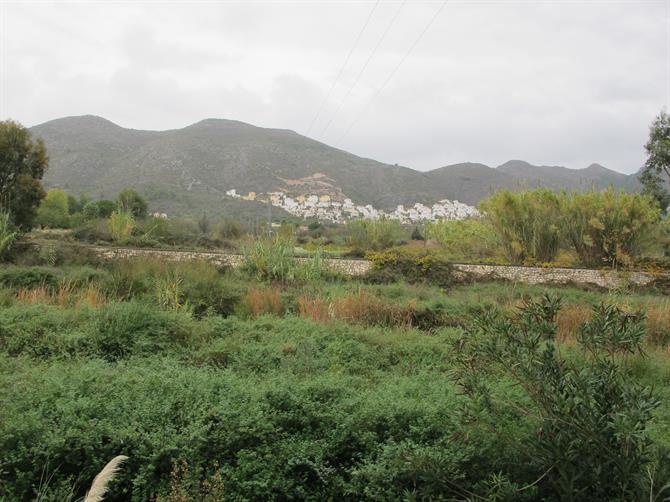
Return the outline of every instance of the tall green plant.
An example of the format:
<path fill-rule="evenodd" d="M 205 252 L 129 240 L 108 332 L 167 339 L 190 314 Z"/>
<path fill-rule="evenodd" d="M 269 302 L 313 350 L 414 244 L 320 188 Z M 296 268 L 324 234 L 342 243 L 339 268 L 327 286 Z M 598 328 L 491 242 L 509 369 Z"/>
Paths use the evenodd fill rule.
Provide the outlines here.
<path fill-rule="evenodd" d="M 562 226 L 567 238 L 573 245 L 582 262 L 589 266 L 609 266 L 614 267 L 640 256 L 657 235 L 661 228 L 659 207 L 651 196 L 620 192 L 610 189 L 599 192 L 586 192 L 562 193 L 561 198 Z"/>
<path fill-rule="evenodd" d="M 5 211 L 0 211 L 0 260 L 9 252 L 17 238 L 18 233 L 11 223 L 10 213 Z"/>
<path fill-rule="evenodd" d="M 123 242 L 128 240 L 132 234 L 132 232 L 135 227 L 135 220 L 131 213 L 124 211 L 114 211 L 111 215 L 108 222 L 111 235 L 114 241 L 119 242 Z"/>
<path fill-rule="evenodd" d="M 296 260 L 294 254 L 294 243 L 292 238 L 277 235 L 270 238 L 258 238 L 254 240 L 248 245 L 243 247 L 244 257 L 244 267 L 246 271 L 261 280 L 277 280 L 286 281 L 295 279 L 296 275 Z"/>
<path fill-rule="evenodd" d="M 561 217 L 558 196 L 549 189 L 539 189 L 516 193 L 506 190 L 500 191 L 480 203 L 480 207 L 492 225 L 500 240 L 509 259 L 514 263 L 535 262 L 549 262 L 554 260 L 559 249 L 561 239 L 560 224 Z"/>

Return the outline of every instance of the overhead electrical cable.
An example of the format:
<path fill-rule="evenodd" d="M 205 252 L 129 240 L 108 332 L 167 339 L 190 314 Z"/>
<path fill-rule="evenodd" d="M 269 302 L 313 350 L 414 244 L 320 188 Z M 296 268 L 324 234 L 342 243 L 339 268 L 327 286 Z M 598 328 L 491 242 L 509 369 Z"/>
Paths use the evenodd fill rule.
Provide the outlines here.
<path fill-rule="evenodd" d="M 438 17 L 448 2 L 450 0 L 444 0 L 420 33 L 419 35 L 410 46 L 398 63 L 390 73 L 386 79 L 364 106 L 356 117 L 338 140 L 338 143 L 344 139 L 350 131 L 362 117 L 371 104 L 375 100 L 388 84 L 427 32 Z"/>
<path fill-rule="evenodd" d="M 382 43 L 393 26 L 407 0 L 403 0 L 373 49 L 356 77 L 353 83 L 349 88 L 343 99 L 340 102 L 338 106 L 328 122 L 319 135 L 323 136 L 328 129 L 350 95 L 360 80 L 369 64 L 374 57 Z"/>
<path fill-rule="evenodd" d="M 339 71 L 328 92 L 322 101 L 307 130 L 307 135 L 309 135 L 324 107 L 326 103 L 329 99 L 334 89 L 342 76 L 347 65 L 369 23 L 373 15 L 381 0 L 377 0 L 370 11 L 364 24 L 357 36 L 354 43 L 345 59 L 343 64 Z"/>

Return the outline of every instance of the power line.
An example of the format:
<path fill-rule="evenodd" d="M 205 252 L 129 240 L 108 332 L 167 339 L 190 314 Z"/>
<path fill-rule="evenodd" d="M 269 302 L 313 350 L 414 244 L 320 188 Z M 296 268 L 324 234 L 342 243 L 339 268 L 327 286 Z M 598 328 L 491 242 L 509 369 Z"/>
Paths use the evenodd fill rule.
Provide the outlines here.
<path fill-rule="evenodd" d="M 342 66 L 337 76 L 333 82 L 327 94 L 322 101 L 314 117 L 311 122 L 307 131 L 307 135 L 309 135 L 312 129 L 323 109 L 326 103 L 330 97 L 336 85 L 339 81 L 349 61 L 369 23 L 376 9 L 381 0 L 377 0 L 370 11 L 364 24 L 357 36 L 351 49 L 346 57 Z"/>
<path fill-rule="evenodd" d="M 372 103 L 384 89 L 394 76 L 435 21 L 446 5 L 451 0 L 444 0 L 419 35 L 414 41 L 398 63 L 372 97 L 368 101 L 361 111 L 354 120 L 340 137 L 337 142 L 342 141 L 363 115 Z"/>
<path fill-rule="evenodd" d="M 379 39 L 357 76 L 353 83 L 349 88 L 346 94 L 331 117 L 331 118 L 321 132 L 320 135 L 323 136 L 332 123 L 334 119 L 340 111 L 348 98 L 360 80 L 363 74 L 387 35 L 394 24 L 407 0 L 403 0 L 402 2 Z"/>

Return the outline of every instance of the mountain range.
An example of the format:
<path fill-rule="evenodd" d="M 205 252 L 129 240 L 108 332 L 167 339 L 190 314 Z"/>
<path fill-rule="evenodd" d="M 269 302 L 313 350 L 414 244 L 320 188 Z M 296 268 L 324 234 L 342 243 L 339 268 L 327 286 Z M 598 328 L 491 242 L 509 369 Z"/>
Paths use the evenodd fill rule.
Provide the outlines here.
<path fill-rule="evenodd" d="M 636 191 L 639 187 L 636 175 L 624 175 L 594 163 L 583 169 L 570 169 L 559 166 L 537 166 L 521 160 L 511 160 L 495 168 L 475 163 L 454 164 L 424 172 L 363 158 L 287 130 L 264 128 L 233 120 L 207 119 L 181 129 L 158 131 L 135 130 L 121 127 L 101 117 L 87 115 L 56 119 L 31 128 L 33 135 L 44 139 L 51 162 L 44 182 L 49 187 L 60 187 L 74 194 L 84 193 L 92 197 L 112 197 L 123 188 L 133 187 L 146 197 L 152 210 L 174 214 L 252 214 L 267 210 L 265 204 L 226 196 L 226 191 L 236 189 L 238 193 L 279 191 L 293 195 L 313 194 L 328 195 L 335 199 L 347 197 L 357 203 L 370 204 L 379 209 L 390 209 L 398 204 L 431 203 L 444 199 L 458 200 L 468 204 L 474 204 L 501 187 L 516 190 L 539 187 L 573 190 L 612 187 Z"/>

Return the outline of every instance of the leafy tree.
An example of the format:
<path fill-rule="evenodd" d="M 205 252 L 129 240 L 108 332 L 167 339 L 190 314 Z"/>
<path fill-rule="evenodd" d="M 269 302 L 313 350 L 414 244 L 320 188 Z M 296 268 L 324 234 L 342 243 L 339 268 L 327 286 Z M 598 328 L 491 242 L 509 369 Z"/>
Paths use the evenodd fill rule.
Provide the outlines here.
<path fill-rule="evenodd" d="M 79 198 L 72 195 L 68 195 L 68 207 L 70 215 L 83 212 L 83 208 L 89 203 L 90 199 L 85 195 L 81 194 Z"/>
<path fill-rule="evenodd" d="M 643 186 L 643 193 L 653 196 L 659 204 L 663 212 L 666 212 L 670 203 L 670 194 L 665 186 L 665 182 L 670 181 L 670 116 L 664 111 L 662 111 L 655 119 L 650 128 L 650 132 L 648 142 L 644 145 L 648 156 L 643 171 L 639 178 Z"/>
<path fill-rule="evenodd" d="M 106 199 L 102 199 L 97 201 L 96 201 L 98 208 L 99 213 L 98 216 L 102 218 L 109 218 L 116 209 L 118 205 L 114 201 Z"/>
<path fill-rule="evenodd" d="M 61 189 L 54 188 L 48 191 L 46 196 L 39 207 L 37 213 L 37 222 L 43 226 L 53 228 L 64 228 L 68 226 L 69 220 L 69 198 L 66 192 Z"/>
<path fill-rule="evenodd" d="M 46 149 L 41 139 L 32 140 L 30 131 L 16 122 L 9 120 L 0 122 L 0 206 L 10 213 L 13 224 L 23 231 L 27 231 L 32 227 L 38 205 L 45 195 L 41 181 L 48 164 L 48 159 Z"/>
<path fill-rule="evenodd" d="M 127 188 L 120 192 L 117 197 L 117 204 L 119 211 L 129 213 L 136 218 L 142 218 L 146 217 L 148 207 L 146 202 L 134 189 Z"/>
<path fill-rule="evenodd" d="M 91 201 L 82 207 L 82 213 L 86 219 L 94 219 L 100 217 L 100 209 L 98 201 Z"/>

